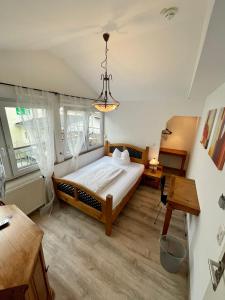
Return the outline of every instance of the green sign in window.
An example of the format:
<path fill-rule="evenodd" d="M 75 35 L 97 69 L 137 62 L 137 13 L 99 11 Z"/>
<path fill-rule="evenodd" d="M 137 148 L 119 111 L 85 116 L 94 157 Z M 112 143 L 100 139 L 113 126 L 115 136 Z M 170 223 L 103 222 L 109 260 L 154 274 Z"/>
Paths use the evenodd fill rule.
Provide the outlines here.
<path fill-rule="evenodd" d="M 16 114 L 21 116 L 22 115 L 30 115 L 30 109 L 29 109 L 22 107 L 16 107 Z"/>

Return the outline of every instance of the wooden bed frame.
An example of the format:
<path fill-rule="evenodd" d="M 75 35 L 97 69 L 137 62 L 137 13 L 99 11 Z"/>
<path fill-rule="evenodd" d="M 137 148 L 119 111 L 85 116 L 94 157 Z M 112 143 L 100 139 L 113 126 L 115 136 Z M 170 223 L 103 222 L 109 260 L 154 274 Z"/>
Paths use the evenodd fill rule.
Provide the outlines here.
<path fill-rule="evenodd" d="M 54 173 L 52 178 L 56 195 L 56 197 L 79 209 L 90 216 L 91 216 L 105 224 L 105 231 L 106 235 L 110 236 L 112 232 L 112 225 L 115 220 L 124 207 L 132 196 L 137 188 L 141 180 L 142 174 L 139 178 L 135 184 L 131 188 L 126 195 L 118 205 L 113 209 L 112 207 L 113 199 L 113 195 L 107 195 L 105 200 L 104 199 L 86 187 L 72 181 L 60 178 L 55 178 Z M 140 163 L 146 166 L 148 163 L 148 157 L 149 147 L 146 147 L 146 149 L 140 148 L 132 145 L 119 143 L 120 144 L 111 144 L 106 140 L 105 147 L 105 156 L 111 156 L 115 148 L 117 148 L 121 151 L 127 149 L 130 154 L 130 158 L 132 162 Z"/>

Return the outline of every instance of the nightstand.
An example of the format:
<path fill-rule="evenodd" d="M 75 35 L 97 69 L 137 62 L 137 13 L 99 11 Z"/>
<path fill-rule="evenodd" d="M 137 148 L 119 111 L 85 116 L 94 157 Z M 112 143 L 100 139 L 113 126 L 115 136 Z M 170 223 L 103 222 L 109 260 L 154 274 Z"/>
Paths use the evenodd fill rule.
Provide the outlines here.
<path fill-rule="evenodd" d="M 158 166 L 156 171 L 154 172 L 150 169 L 145 168 L 143 175 L 143 183 L 152 187 L 159 189 L 160 187 L 160 180 L 162 176 L 163 172 L 163 168 L 162 166 Z"/>

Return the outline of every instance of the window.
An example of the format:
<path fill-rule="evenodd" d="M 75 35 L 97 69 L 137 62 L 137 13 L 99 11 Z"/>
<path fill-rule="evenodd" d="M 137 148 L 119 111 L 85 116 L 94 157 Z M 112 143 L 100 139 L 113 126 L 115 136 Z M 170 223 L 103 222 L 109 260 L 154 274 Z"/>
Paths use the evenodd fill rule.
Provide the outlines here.
<path fill-rule="evenodd" d="M 88 138 L 88 149 L 95 148 L 103 144 L 103 133 L 102 124 L 103 126 L 102 118 L 102 114 L 99 112 L 91 112 L 89 116 Z"/>
<path fill-rule="evenodd" d="M 28 137 L 29 123 L 33 121 L 33 112 L 35 115 L 35 122 L 40 122 L 41 125 L 45 117 L 46 110 L 40 107 L 38 107 L 34 110 L 22 107 L 17 107 L 16 99 L 5 99 L 0 97 L 0 151 L 5 169 L 7 179 L 11 179 L 28 173 L 38 169 L 38 165 L 35 158 L 40 159 L 37 155 L 37 148 L 35 144 L 35 139 L 33 139 L 31 144 Z M 60 99 L 56 97 L 54 102 L 55 140 L 55 152 L 57 160 L 60 162 L 67 158 L 72 156 L 69 150 L 69 145 L 66 134 L 66 127 L 70 132 L 70 136 L 75 142 L 78 137 L 82 135 L 84 139 L 84 144 L 81 150 L 81 153 L 91 150 L 103 145 L 104 119 L 104 115 L 99 112 L 94 112 L 90 106 L 85 107 L 81 105 L 77 107 L 63 104 L 63 107 L 59 108 Z M 26 122 L 24 127 L 24 122 Z"/>
<path fill-rule="evenodd" d="M 85 112 L 77 110 L 76 111 L 68 108 L 63 108 L 65 109 L 61 109 L 63 117 L 61 117 L 62 127 L 62 134 L 64 137 L 64 150 L 65 156 L 70 156 L 71 154 L 69 148 L 69 144 L 68 137 L 65 131 L 65 127 L 67 130 L 70 134 L 69 133 L 69 138 L 73 140 L 73 144 L 75 144 L 78 137 L 80 133 L 85 131 L 85 127 L 84 114 Z M 85 143 L 82 148 L 82 152 L 87 151 Z"/>
<path fill-rule="evenodd" d="M 12 146 L 14 153 L 14 157 L 15 155 L 17 169 L 19 170 L 36 164 L 36 161 L 34 157 L 35 147 L 35 146 L 29 144 L 28 136 L 26 130 L 23 125 L 21 118 L 22 113 L 29 115 L 30 113 L 29 109 L 14 107 L 6 107 L 5 109 L 9 128 Z"/>
<path fill-rule="evenodd" d="M 70 137 L 76 139 L 79 135 L 79 131 L 86 131 L 85 136 L 85 143 L 82 148 L 81 153 L 91 150 L 103 145 L 103 114 L 99 112 L 92 112 L 81 110 L 75 110 L 74 108 L 66 107 L 61 107 L 60 110 L 61 132 L 61 138 L 64 144 L 64 156 L 67 157 L 71 156 L 69 149 L 66 132 L 65 133 L 66 127 L 70 132 Z M 85 115 L 85 123 L 84 120 L 84 113 Z"/>
<path fill-rule="evenodd" d="M 8 107 L 1 107 L 1 111 L 2 129 L 4 135 L 5 145 L 1 145 L 5 150 L 5 155 L 7 152 L 10 163 L 11 171 L 14 176 L 22 175 L 38 168 L 37 165 L 34 154 L 35 152 L 35 145 L 31 145 L 28 139 L 27 133 L 23 125 L 22 119 L 22 115 L 25 114 L 29 116 L 30 112 L 29 109 L 21 108 L 13 106 Z"/>

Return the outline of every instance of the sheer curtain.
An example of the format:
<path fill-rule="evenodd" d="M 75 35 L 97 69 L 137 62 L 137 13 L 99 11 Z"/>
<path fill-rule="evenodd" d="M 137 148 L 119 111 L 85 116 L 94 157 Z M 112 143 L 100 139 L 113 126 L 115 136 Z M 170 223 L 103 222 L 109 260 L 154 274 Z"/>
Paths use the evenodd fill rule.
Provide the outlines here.
<path fill-rule="evenodd" d="M 78 168 L 79 159 L 79 155 L 83 148 L 85 144 L 87 136 L 88 129 L 88 125 L 89 111 L 93 110 L 92 101 L 84 100 L 77 99 L 76 97 L 65 96 L 61 95 L 60 98 L 60 105 L 64 110 L 64 121 L 63 119 L 64 126 L 64 130 L 65 140 L 69 148 L 69 150 L 73 157 L 73 163 L 74 169 Z"/>
<path fill-rule="evenodd" d="M 29 141 L 32 146 L 32 151 L 35 159 L 40 169 L 41 173 L 45 179 L 47 200 L 46 204 L 41 211 L 42 213 L 51 211 L 54 198 L 54 190 L 51 178 L 54 170 L 55 153 L 54 144 L 54 112 L 53 107 L 54 95 L 50 93 L 46 92 L 40 92 L 35 90 L 29 89 L 25 89 L 20 87 L 16 87 L 17 102 L 17 106 L 26 108 L 26 114 L 21 115 L 23 125 L 26 131 L 27 136 Z"/>
<path fill-rule="evenodd" d="M 0 154 L 0 201 L 3 201 L 4 203 L 5 195 L 5 181 L 6 177 L 5 179 L 6 175 L 5 177 L 5 171 L 2 158 L 1 153 Z"/>

